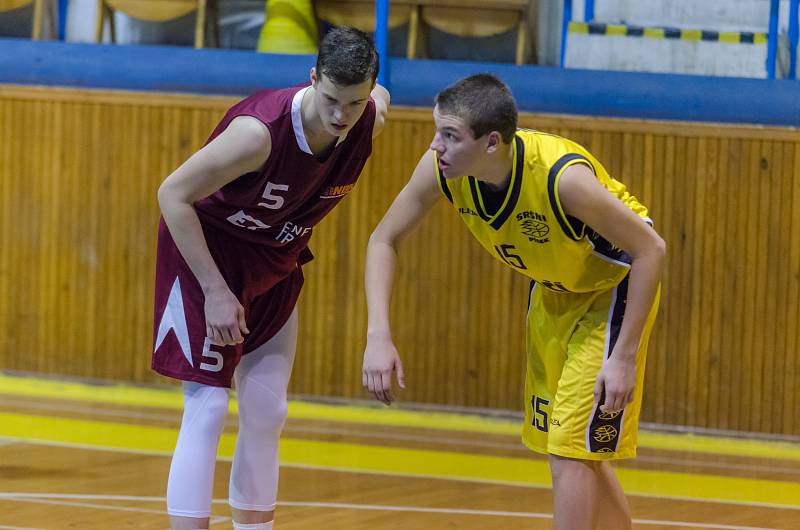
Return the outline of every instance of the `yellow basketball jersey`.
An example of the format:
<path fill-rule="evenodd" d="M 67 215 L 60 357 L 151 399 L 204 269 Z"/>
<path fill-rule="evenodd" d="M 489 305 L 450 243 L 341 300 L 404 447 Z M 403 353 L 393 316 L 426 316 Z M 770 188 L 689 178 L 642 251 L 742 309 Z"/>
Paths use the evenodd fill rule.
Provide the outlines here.
<path fill-rule="evenodd" d="M 470 175 L 446 180 L 436 167 L 439 186 L 478 241 L 498 260 L 531 278 L 541 285 L 555 291 L 570 292 L 589 292 L 611 288 L 622 280 L 629 271 L 631 259 L 626 253 L 615 247 L 579 220 L 564 213 L 557 192 L 559 179 L 567 167 L 580 163 L 589 166 L 603 186 L 648 223 L 646 208 L 630 195 L 623 184 L 611 178 L 601 164 L 586 149 L 571 141 L 554 135 L 527 130 L 518 130 L 513 141 L 514 161 L 510 182 L 505 197 L 496 213 L 488 214 L 478 180 Z"/>

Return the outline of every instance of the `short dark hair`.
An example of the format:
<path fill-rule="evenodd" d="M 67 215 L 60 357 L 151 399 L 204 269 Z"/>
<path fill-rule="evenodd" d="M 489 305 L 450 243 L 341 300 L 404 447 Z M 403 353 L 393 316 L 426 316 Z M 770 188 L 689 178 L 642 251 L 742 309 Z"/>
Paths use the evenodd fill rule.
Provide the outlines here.
<path fill-rule="evenodd" d="M 505 143 L 511 143 L 517 127 L 517 109 L 515 100 L 508 86 L 492 74 L 485 73 L 470 76 L 462 79 L 452 84 L 438 94 L 435 99 L 435 103 L 438 107 L 440 114 L 454 115 L 466 121 L 470 127 L 475 138 L 479 138 L 493 131 L 498 131 Z"/>
<path fill-rule="evenodd" d="M 331 80 L 334 84 L 346 86 L 355 85 L 370 79 L 374 84 L 377 77 L 379 68 L 379 60 L 377 51 L 371 37 L 362 31 L 349 27 L 338 27 L 330 30 L 321 41 L 316 63 L 316 70 L 318 75 L 323 75 Z"/>

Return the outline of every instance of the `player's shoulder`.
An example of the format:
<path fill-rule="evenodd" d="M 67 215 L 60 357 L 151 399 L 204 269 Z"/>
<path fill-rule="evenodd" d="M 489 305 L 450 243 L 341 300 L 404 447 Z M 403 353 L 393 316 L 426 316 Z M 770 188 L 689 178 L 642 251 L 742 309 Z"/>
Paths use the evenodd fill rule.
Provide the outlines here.
<path fill-rule="evenodd" d="M 549 171 L 555 167 L 559 167 L 572 162 L 576 159 L 584 160 L 592 166 L 596 165 L 596 160 L 587 149 L 573 140 L 551 133 L 527 129 L 518 129 L 517 136 L 521 138 L 524 144 L 526 165 L 531 169 L 543 169 Z"/>
<path fill-rule="evenodd" d="M 291 112 L 293 99 L 297 93 L 309 84 L 305 83 L 291 87 L 267 89 L 258 91 L 243 99 L 230 109 L 230 113 L 237 115 L 247 115 L 252 116 L 265 123 L 273 122 L 289 116 Z"/>

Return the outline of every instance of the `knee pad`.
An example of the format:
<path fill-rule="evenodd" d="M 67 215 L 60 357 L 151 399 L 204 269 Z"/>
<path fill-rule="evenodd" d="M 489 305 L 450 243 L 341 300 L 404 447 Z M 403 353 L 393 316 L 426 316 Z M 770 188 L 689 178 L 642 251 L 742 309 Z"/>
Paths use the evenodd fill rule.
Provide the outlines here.
<path fill-rule="evenodd" d="M 246 392 L 240 392 L 241 399 L 239 403 L 239 428 L 240 436 L 244 431 L 248 435 L 259 437 L 279 436 L 285 422 L 288 411 L 288 404 L 285 396 L 279 396 L 260 382 L 253 380 L 247 380 L 243 383 L 248 387 Z"/>

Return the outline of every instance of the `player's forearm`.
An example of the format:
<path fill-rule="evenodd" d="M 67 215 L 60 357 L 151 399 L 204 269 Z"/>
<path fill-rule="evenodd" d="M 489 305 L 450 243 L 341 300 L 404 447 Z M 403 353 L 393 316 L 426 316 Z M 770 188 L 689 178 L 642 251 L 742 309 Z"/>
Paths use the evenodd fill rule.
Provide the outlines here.
<path fill-rule="evenodd" d="M 365 285 L 368 310 L 368 336 L 381 337 L 391 337 L 389 314 L 389 308 L 396 264 L 396 252 L 394 247 L 389 244 L 371 238 L 367 248 L 366 260 Z"/>
<path fill-rule="evenodd" d="M 164 220 L 177 247 L 198 281 L 204 293 L 208 293 L 216 289 L 228 287 L 209 251 L 197 213 L 192 205 L 171 198 L 166 194 L 159 191 L 159 203 Z"/>
<path fill-rule="evenodd" d="M 659 288 L 664 262 L 665 252 L 663 244 L 657 244 L 641 255 L 634 257 L 630 271 L 626 305 L 622 327 L 613 353 L 626 360 L 634 362 L 639 345 L 646 322 Z"/>

